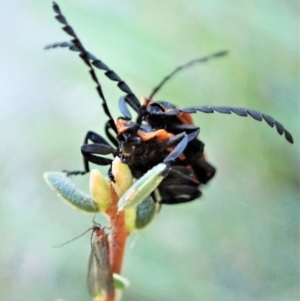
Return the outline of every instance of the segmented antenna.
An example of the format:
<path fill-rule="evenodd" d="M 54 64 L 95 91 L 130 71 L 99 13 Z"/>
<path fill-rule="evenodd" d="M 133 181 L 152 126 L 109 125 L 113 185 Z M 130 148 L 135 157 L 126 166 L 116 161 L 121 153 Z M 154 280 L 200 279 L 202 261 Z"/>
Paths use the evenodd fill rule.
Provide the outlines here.
<path fill-rule="evenodd" d="M 127 94 L 125 97 L 126 102 L 136 111 L 138 111 L 140 106 L 139 100 L 137 98 L 126 83 L 111 69 L 105 64 L 88 51 L 86 51 L 87 56 L 88 58 L 96 68 L 102 70 L 107 71 L 104 73 L 110 80 L 118 82 L 117 83 L 117 85 L 121 91 L 125 92 Z M 65 48 L 69 48 L 70 50 L 80 52 L 80 51 L 73 43 L 69 42 L 58 42 L 56 43 L 50 44 L 45 46 L 45 49 L 57 48 L 58 47 Z"/>
<path fill-rule="evenodd" d="M 231 114 L 231 112 L 243 117 L 251 116 L 254 120 L 260 121 L 265 120 L 268 125 L 273 128 L 274 125 L 279 135 L 284 134 L 286 140 L 292 144 L 293 144 L 293 138 L 291 134 L 284 128 L 282 124 L 281 124 L 272 117 L 255 110 L 250 110 L 250 109 L 234 107 L 224 106 L 196 106 L 180 109 L 175 108 L 167 112 L 157 112 L 152 114 L 174 116 L 179 114 L 180 112 L 189 114 L 196 113 L 197 111 L 205 113 L 212 113 L 216 112 L 224 114 Z"/>
<path fill-rule="evenodd" d="M 186 63 L 183 65 L 179 66 L 164 78 L 163 79 L 153 90 L 150 95 L 149 97 L 150 101 L 154 96 L 162 87 L 166 82 L 170 79 L 178 72 L 182 70 L 190 67 L 194 65 L 194 64 L 207 62 L 208 61 L 212 59 L 221 57 L 227 54 L 229 52 L 227 51 L 221 51 L 204 57 L 192 60 L 187 63 Z"/>
<path fill-rule="evenodd" d="M 154 88 L 148 99 L 146 99 L 145 103 L 141 106 L 139 112 L 136 122 L 136 124 L 132 130 L 132 135 L 134 136 L 135 135 L 143 120 L 147 111 L 147 107 L 156 93 L 161 89 L 163 85 L 177 73 L 182 70 L 190 67 L 198 63 L 203 63 L 209 61 L 210 59 L 222 57 L 228 53 L 228 51 L 219 51 L 221 52 L 214 53 L 205 57 L 200 58 L 192 60 L 176 68 L 169 74 L 165 77 L 163 79 L 159 84 L 159 85 Z"/>
<path fill-rule="evenodd" d="M 73 38 L 70 42 L 77 48 L 80 53 L 79 55 L 81 58 L 90 69 L 89 72 L 93 80 L 96 84 L 96 91 L 97 89 L 99 95 L 102 100 L 102 105 L 105 113 L 109 118 L 109 122 L 112 129 L 117 133 L 117 129 L 113 119 L 111 115 L 105 98 L 102 89 L 95 72 L 89 60 L 90 59 L 88 53 L 85 49 L 72 27 L 69 25 L 66 19 L 62 13 L 58 5 L 54 2 L 53 3 L 53 9 L 57 14 L 55 17 L 58 21 L 64 25 L 63 30 Z"/>

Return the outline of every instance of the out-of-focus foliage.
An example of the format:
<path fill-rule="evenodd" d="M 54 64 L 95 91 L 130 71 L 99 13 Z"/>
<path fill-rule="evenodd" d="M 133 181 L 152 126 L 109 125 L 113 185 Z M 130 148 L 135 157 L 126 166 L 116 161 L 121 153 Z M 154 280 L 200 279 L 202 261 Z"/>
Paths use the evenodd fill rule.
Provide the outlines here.
<path fill-rule="evenodd" d="M 230 56 L 183 72 L 170 82 L 156 97 L 182 106 L 211 104 L 218 105 L 244 106 L 262 111 L 278 119 L 294 136 L 296 145 L 290 145 L 265 124 L 233 116 L 199 114 L 193 119 L 201 128 L 201 137 L 205 143 L 208 157 L 218 169 L 217 175 L 204 190 L 201 200 L 178 206 L 164 206 L 153 224 L 133 240 L 134 248 L 128 246 L 123 274 L 131 283 L 122 300 L 150 301 L 155 300 L 250 300 L 297 300 L 299 296 L 299 94 L 298 1 L 216 1 L 142 1 L 60 0 L 59 5 L 88 49 L 119 73 L 139 96 L 147 96 L 160 79 L 176 66 L 190 59 L 224 49 L 230 50 Z M 49 170 L 80 169 L 82 165 L 80 147 L 86 130 L 102 131 L 106 119 L 86 67 L 74 54 L 64 49 L 45 52 L 41 49 L 48 43 L 69 39 L 54 19 L 50 0 L 11 1 L 5 0 L 1 2 L 0 19 L 0 87 L 1 95 L 0 124 L 1 128 L 0 169 L 0 231 L 1 235 L 0 278 L 1 300 L 65 300 L 74 301 L 89 300 L 85 283 L 88 255 L 90 251 L 89 235 L 60 249 L 53 249 L 52 245 L 61 243 L 91 226 L 92 216 L 75 211 L 58 199 L 43 182 L 42 173 Z M 117 100 L 121 94 L 115 85 L 98 72 L 100 79 L 114 115 L 118 117 Z M 82 189 L 88 191 L 87 177 L 76 180 Z"/>

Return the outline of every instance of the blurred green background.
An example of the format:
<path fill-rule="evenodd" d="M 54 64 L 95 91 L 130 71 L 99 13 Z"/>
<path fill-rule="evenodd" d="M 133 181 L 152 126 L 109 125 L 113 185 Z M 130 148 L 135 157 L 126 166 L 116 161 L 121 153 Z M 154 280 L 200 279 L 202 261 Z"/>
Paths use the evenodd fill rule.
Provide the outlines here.
<path fill-rule="evenodd" d="M 219 0 L 207 1 L 143 1 L 59 0 L 61 9 L 88 49 L 100 58 L 123 78 L 138 96 L 148 96 L 152 88 L 174 67 L 191 59 L 225 49 L 230 51 L 229 56 L 183 72 L 167 84 L 157 97 L 181 106 L 212 104 L 219 105 L 242 106 L 262 111 L 276 118 L 294 135 L 295 145 L 290 145 L 266 124 L 235 116 L 199 114 L 193 118 L 199 126 L 209 159 L 218 169 L 217 175 L 203 191 L 203 198 L 188 204 L 163 207 L 155 222 L 144 231 L 133 236 L 128 246 L 123 273 L 132 283 L 125 293 L 123 301 L 182 300 L 241 300 L 245 301 L 264 300 L 299 300 L 299 89 L 299 12 L 298 1 L 223 1 Z M 78 212 L 60 201 L 42 180 L 42 173 L 49 170 L 80 169 L 82 165 L 80 147 L 87 129 L 102 132 L 106 118 L 86 68 L 74 53 L 63 49 L 43 52 L 43 46 L 52 42 L 69 40 L 54 18 L 50 0 L 2 0 L 0 12 L 0 100 L 1 152 L 0 227 L 1 238 L 0 261 L 0 300 L 44 301 L 53 300 L 79 301 L 90 300 L 85 284 L 87 261 L 90 250 L 89 235 L 59 249 L 51 247 L 75 236 L 91 226 L 92 216 Z M 98 71 L 100 79 L 114 115 L 118 117 L 117 102 L 122 93 Z M 79 185 L 87 184 L 87 177 L 77 180 Z"/>

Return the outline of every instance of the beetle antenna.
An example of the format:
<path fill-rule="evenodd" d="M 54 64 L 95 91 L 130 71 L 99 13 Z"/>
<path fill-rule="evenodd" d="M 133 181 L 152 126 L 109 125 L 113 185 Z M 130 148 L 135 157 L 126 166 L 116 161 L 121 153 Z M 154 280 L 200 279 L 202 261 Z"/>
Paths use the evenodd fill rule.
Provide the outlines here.
<path fill-rule="evenodd" d="M 218 106 L 205 105 L 201 106 L 197 106 L 180 109 L 175 108 L 168 111 L 168 116 L 176 116 L 180 113 L 191 114 L 195 113 L 198 111 L 204 113 L 213 113 L 215 112 L 223 114 L 229 114 L 233 113 L 239 116 L 244 117 L 250 116 L 255 120 L 260 121 L 265 120 L 268 125 L 272 128 L 275 127 L 279 135 L 284 135 L 287 141 L 293 144 L 293 138 L 291 134 L 284 128 L 284 126 L 272 117 L 268 115 L 258 111 L 245 108 L 225 106 Z"/>
<path fill-rule="evenodd" d="M 104 73 L 110 80 L 118 82 L 117 83 L 117 87 L 118 86 L 120 90 L 126 93 L 125 100 L 135 111 L 139 110 L 140 105 L 139 101 L 128 85 L 120 78 L 118 74 L 117 74 L 104 63 L 90 52 L 86 51 L 88 58 L 97 69 L 103 70 L 106 72 Z M 65 48 L 69 48 L 69 50 L 74 51 L 80 52 L 80 51 L 73 43 L 69 42 L 56 42 L 58 43 L 53 43 L 45 46 L 44 49 L 48 50 L 49 49 L 57 48 L 58 47 Z"/>
<path fill-rule="evenodd" d="M 211 54 L 205 57 L 194 59 L 184 64 L 177 67 L 170 73 L 165 77 L 162 80 L 153 90 L 148 98 L 146 99 L 144 104 L 140 107 L 139 112 L 136 123 L 133 130 L 132 129 L 133 136 L 134 136 L 142 123 L 142 122 L 147 111 L 147 107 L 156 93 L 160 90 L 167 81 L 172 78 L 175 74 L 184 69 L 191 67 L 196 64 L 200 63 L 204 63 L 212 59 L 221 57 L 227 54 L 229 52 L 224 50 L 216 53 Z"/>
<path fill-rule="evenodd" d="M 105 113 L 109 118 L 109 122 L 112 129 L 117 133 L 117 129 L 113 119 L 110 112 L 100 84 L 97 77 L 92 65 L 90 62 L 90 60 L 88 52 L 87 52 L 73 29 L 68 23 L 66 19 L 62 13 L 58 5 L 54 2 L 53 3 L 53 9 L 57 15 L 55 17 L 58 21 L 64 25 L 63 30 L 72 37 L 71 43 L 77 48 L 80 53 L 79 55 L 80 57 L 90 69 L 89 72 L 93 80 L 96 84 L 96 89 L 99 95 L 102 100 L 102 105 Z"/>
<path fill-rule="evenodd" d="M 163 79 L 153 90 L 150 95 L 149 98 L 151 100 L 157 92 L 161 89 L 163 85 L 177 73 L 182 70 L 190 67 L 198 63 L 204 63 L 212 59 L 221 57 L 227 54 L 229 52 L 227 51 L 219 51 L 221 52 L 214 53 L 205 57 L 194 59 L 188 62 L 183 65 L 179 66 L 169 74 L 165 77 Z"/>

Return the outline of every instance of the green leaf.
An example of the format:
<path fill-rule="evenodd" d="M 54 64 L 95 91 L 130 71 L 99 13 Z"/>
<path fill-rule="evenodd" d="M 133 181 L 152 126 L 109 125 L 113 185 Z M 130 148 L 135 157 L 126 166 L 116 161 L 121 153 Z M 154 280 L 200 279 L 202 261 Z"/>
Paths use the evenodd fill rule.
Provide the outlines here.
<path fill-rule="evenodd" d="M 69 177 L 67 177 L 65 173 L 59 172 L 46 172 L 43 176 L 48 185 L 54 190 L 55 190 L 60 197 L 79 210 L 91 213 L 95 213 L 99 212 L 98 207 L 91 196 L 77 189 L 71 181 Z"/>
<path fill-rule="evenodd" d="M 118 210 L 121 211 L 132 207 L 138 205 L 142 201 L 148 197 L 151 193 L 160 183 L 164 178 L 163 172 L 167 170 L 167 164 L 161 163 L 154 167 L 145 174 L 132 185 L 123 195 L 120 199 L 118 203 Z"/>
<path fill-rule="evenodd" d="M 149 196 L 144 200 L 136 207 L 136 211 L 135 228 L 137 229 L 141 229 L 145 227 L 150 224 L 151 221 L 153 220 L 157 213 L 159 208 L 159 204 L 154 202 L 154 201 L 151 196 Z"/>

